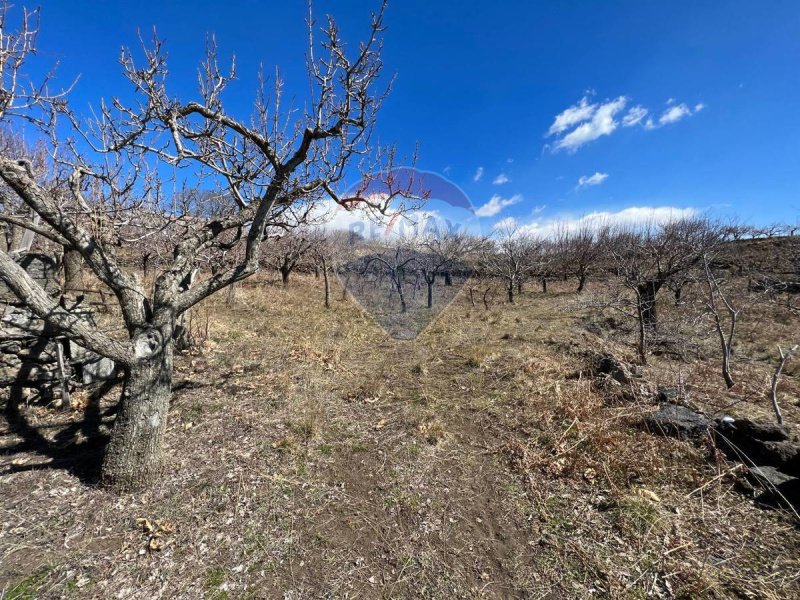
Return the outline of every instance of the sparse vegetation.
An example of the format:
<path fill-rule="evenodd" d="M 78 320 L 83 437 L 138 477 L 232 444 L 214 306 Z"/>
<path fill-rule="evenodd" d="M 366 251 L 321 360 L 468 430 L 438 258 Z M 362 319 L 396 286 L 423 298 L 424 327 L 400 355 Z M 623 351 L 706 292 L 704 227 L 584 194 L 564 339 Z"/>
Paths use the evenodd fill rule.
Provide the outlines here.
<path fill-rule="evenodd" d="M 282 104 L 283 79 L 276 74 L 274 97 L 268 100 L 261 75 L 252 115 L 237 117 L 222 105 L 236 72 L 221 70 L 213 35 L 199 72 L 197 100 L 184 101 L 166 90 L 166 51 L 157 36 L 136 56 L 123 49 L 120 62 L 134 95 L 104 103 L 88 121 L 69 108 L 67 95 L 23 76 L 36 47 L 37 13 L 24 13 L 16 30 L 7 26 L 11 5 L 0 6 L 0 481 L 0 600 L 46 598 L 609 598 L 800 598 L 800 308 L 800 238 L 797 225 L 746 226 L 690 211 L 643 221 L 638 209 L 614 224 L 597 214 L 547 225 L 499 217 L 491 233 L 452 223 L 435 209 L 409 212 L 431 198 L 423 179 L 458 197 L 447 208 L 492 217 L 524 199 L 497 195 L 476 210 L 456 184 L 409 167 L 394 168 L 395 151 L 371 143 L 382 91 L 383 1 L 360 45 L 347 45 L 332 18 L 318 31 L 309 5 L 306 103 Z M 628 97 L 590 104 L 588 96 L 559 115 L 547 136 L 553 151 L 570 150 L 622 127 L 654 130 L 704 109 L 670 100 L 660 118 L 638 105 L 623 112 Z M 366 236 L 367 227 L 334 228 L 330 208 L 386 220 L 379 234 Z M 604 182 L 607 172 L 579 178 L 575 191 Z M 346 187 L 355 166 L 360 181 Z M 501 173 L 492 186 L 511 181 Z"/>
<path fill-rule="evenodd" d="M 173 420 L 168 432 L 170 465 L 162 487 L 142 496 L 114 498 L 98 490 L 32 449 L 8 453 L 3 478 L 6 519 L 3 554 L 13 551 L 2 576 L 17 582 L 43 558 L 16 548 L 23 535 L 28 546 L 54 548 L 42 585 L 58 590 L 68 572 L 91 562 L 92 594 L 102 597 L 135 585 L 142 593 L 236 598 L 253 592 L 271 597 L 295 590 L 326 590 L 337 596 L 381 590 L 394 597 L 537 593 L 549 590 L 570 597 L 579 590 L 626 597 L 644 594 L 654 585 L 678 596 L 793 596 L 798 554 L 784 550 L 796 541 L 792 515 L 781 510 L 765 510 L 739 492 L 743 474 L 699 444 L 651 436 L 636 425 L 652 404 L 651 394 L 623 404 L 613 399 L 617 389 L 595 386 L 587 354 L 610 351 L 622 357 L 636 355 L 635 337 L 613 328 L 594 335 L 580 324 L 601 322 L 604 312 L 578 298 L 573 282 L 553 282 L 550 293 L 529 292 L 493 309 L 489 320 L 471 306 L 466 290 L 415 341 L 395 341 L 364 317 L 359 306 L 336 295 L 327 311 L 316 293 L 323 283 L 302 273 L 288 290 L 259 278 L 240 287 L 241 302 L 231 311 L 223 298 L 208 300 L 210 337 L 202 358 L 178 356 Z M 790 336 L 793 321 L 774 323 L 767 340 L 756 322 L 742 321 L 737 385 L 728 392 L 717 372 L 715 337 L 708 332 L 687 361 L 653 354 L 645 378 L 655 386 L 680 386 L 687 398 L 710 414 L 731 411 L 756 418 L 770 418 L 769 379 L 774 367 L 771 354 L 748 361 L 761 343 Z M 62 416 L 32 406 L 22 412 L 48 439 L 71 440 L 56 433 L 85 418 L 81 410 Z M 151 513 L 174 523 L 174 532 L 163 536 L 164 549 L 149 551 L 134 518 Z M 800 388 L 789 362 L 781 383 L 785 420 L 796 423 Z M 64 502 L 93 508 L 92 526 L 71 538 L 68 548 L 50 544 L 59 531 L 76 531 L 82 512 L 62 510 Z M 24 442 L 22 431 L 8 427 L 2 434 L 7 449 Z M 762 311 L 785 311 L 784 301 L 758 305 Z M 665 301 L 661 319 L 668 324 L 677 308 Z M 605 283 L 589 279 L 584 295 L 597 293 Z M 253 355 L 257 348 L 261 356 L 254 362 L 222 360 Z M 98 405 L 102 415 L 114 402 L 108 397 Z M 148 581 L 147 574 L 159 571 L 166 576 Z M 277 301 L 293 293 L 293 302 Z"/>

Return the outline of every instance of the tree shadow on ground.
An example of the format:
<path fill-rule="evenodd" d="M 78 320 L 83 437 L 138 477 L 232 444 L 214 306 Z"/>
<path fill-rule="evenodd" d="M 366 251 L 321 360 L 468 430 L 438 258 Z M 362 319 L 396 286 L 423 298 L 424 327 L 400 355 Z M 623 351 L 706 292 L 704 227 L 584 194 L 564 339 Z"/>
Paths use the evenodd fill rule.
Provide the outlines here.
<path fill-rule="evenodd" d="M 116 378 L 105 382 L 90 392 L 82 420 L 59 426 L 52 423 L 31 424 L 23 408 L 26 404 L 21 384 L 10 388 L 10 396 L 4 411 L 10 434 L 23 438 L 20 442 L 0 449 L 0 458 L 24 452 L 36 453 L 51 460 L 45 462 L 17 465 L 10 464 L 0 472 L 0 476 L 18 472 L 42 469 L 62 469 L 74 475 L 86 484 L 98 483 L 104 451 L 110 436 L 102 429 L 103 421 L 116 413 L 117 407 L 116 401 L 104 411 L 101 407 L 103 399 L 122 381 Z M 33 363 L 23 365 L 17 379 L 19 383 L 27 381 L 33 368 Z M 45 435 L 46 430 L 61 427 L 51 438 Z"/>

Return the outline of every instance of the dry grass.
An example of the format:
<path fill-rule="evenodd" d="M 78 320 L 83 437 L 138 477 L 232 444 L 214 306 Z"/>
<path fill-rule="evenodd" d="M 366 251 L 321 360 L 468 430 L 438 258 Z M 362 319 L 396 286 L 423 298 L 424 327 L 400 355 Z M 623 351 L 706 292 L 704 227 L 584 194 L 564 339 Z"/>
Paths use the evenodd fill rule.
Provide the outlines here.
<path fill-rule="evenodd" d="M 636 426 L 650 401 L 613 402 L 586 376 L 586 352 L 609 350 L 632 357 L 629 336 L 592 334 L 581 325 L 596 314 L 572 310 L 575 296 L 557 287 L 547 296 L 526 292 L 517 305 L 472 308 L 462 296 L 415 341 L 393 341 L 353 304 L 336 298 L 330 311 L 323 308 L 318 282 L 300 276 L 287 291 L 256 281 L 241 288 L 235 308 L 225 308 L 223 296 L 209 301 L 209 337 L 203 355 L 178 359 L 168 444 L 169 464 L 163 483 L 145 494 L 116 497 L 93 486 L 62 465 L 22 445 L 19 430 L 2 425 L 0 584 L 7 597 L 190 598 L 451 598 L 710 597 L 788 598 L 800 594 L 797 531 L 788 513 L 761 508 L 735 490 L 735 475 L 708 448 L 649 435 Z M 645 374 L 658 383 L 682 383 L 694 400 L 716 406 L 730 402 L 710 358 L 682 364 L 663 356 Z M 754 362 L 735 366 L 744 383 L 734 408 L 741 413 L 767 414 L 756 383 L 769 365 Z M 76 440 L 55 434 L 84 416 L 29 408 L 23 417 L 66 449 Z M 798 419 L 796 374 L 787 377 L 785 411 L 789 423 Z"/>

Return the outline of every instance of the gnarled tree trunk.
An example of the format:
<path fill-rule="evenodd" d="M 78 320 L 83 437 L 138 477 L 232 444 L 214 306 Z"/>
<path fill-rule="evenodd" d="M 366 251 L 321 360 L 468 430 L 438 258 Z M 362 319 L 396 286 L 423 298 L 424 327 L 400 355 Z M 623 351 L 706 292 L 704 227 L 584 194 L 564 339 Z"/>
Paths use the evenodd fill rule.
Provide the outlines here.
<path fill-rule="evenodd" d="M 102 466 L 101 476 L 102 484 L 117 491 L 130 491 L 147 488 L 158 480 L 163 468 L 163 440 L 166 428 L 171 395 L 172 367 L 172 347 L 171 336 L 164 337 L 159 334 L 143 334 L 136 342 L 137 361 L 126 369 L 123 389 L 111 437 Z"/>
<path fill-rule="evenodd" d="M 659 281 L 649 281 L 645 283 L 637 286 L 637 300 L 639 304 L 638 310 L 641 317 L 642 322 L 648 329 L 655 330 L 657 326 L 656 296 L 663 283 Z"/>
<path fill-rule="evenodd" d="M 584 291 L 587 278 L 587 276 L 585 272 L 581 272 L 579 275 L 579 283 L 576 291 L 577 293 L 581 293 Z"/>
<path fill-rule="evenodd" d="M 68 295 L 76 293 L 84 288 L 82 273 L 83 259 L 78 251 L 71 249 L 65 248 L 62 261 L 64 273 L 64 293 Z"/>

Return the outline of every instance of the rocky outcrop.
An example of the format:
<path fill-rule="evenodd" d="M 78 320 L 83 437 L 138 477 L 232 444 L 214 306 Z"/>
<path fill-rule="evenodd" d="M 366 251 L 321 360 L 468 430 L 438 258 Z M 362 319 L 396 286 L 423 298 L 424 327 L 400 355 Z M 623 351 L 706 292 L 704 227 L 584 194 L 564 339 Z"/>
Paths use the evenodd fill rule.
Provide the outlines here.
<path fill-rule="evenodd" d="M 764 490 L 764 494 L 770 498 L 789 503 L 792 506 L 800 508 L 800 478 L 791 476 L 772 466 L 763 465 L 749 467 L 748 472 L 750 479 Z"/>
<path fill-rule="evenodd" d="M 710 426 L 709 421 L 702 415 L 684 406 L 673 404 L 666 404 L 658 410 L 645 416 L 644 425 L 651 433 L 684 439 L 700 438 L 708 433 Z"/>
<path fill-rule="evenodd" d="M 608 403 L 621 402 L 627 403 L 647 400 L 655 394 L 655 386 L 644 378 L 641 367 L 621 360 L 611 354 L 589 354 L 590 371 L 594 377 L 593 387 L 603 395 Z"/>
<path fill-rule="evenodd" d="M 749 466 L 754 465 L 772 467 L 789 476 L 800 477 L 800 444 L 791 434 L 787 427 L 770 423 L 753 421 L 748 419 L 736 419 L 729 416 L 717 420 L 715 435 L 717 445 L 730 459 L 742 461 Z"/>
<path fill-rule="evenodd" d="M 636 367 L 622 361 L 611 355 L 607 355 L 598 357 L 597 364 L 595 369 L 596 373 L 610 376 L 614 380 L 622 384 L 631 384 L 635 376 L 638 376 L 638 371 Z"/>

